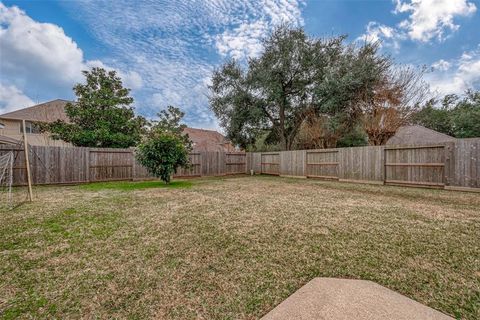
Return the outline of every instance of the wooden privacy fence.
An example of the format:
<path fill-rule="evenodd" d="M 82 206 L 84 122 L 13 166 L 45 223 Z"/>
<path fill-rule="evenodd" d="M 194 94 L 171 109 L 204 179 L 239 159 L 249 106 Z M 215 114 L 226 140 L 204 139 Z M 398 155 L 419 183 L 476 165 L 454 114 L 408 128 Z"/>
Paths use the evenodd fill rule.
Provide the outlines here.
<path fill-rule="evenodd" d="M 467 189 L 480 190 L 480 138 L 473 139 L 461 139 L 443 144 L 416 146 L 374 146 L 331 149 L 252 153 L 198 152 L 190 153 L 191 168 L 177 170 L 176 177 L 219 176 L 225 175 L 249 173 L 251 169 L 256 173 L 370 183 L 421 186 L 451 189 Z M 29 156 L 33 184 L 70 184 L 101 181 L 128 180 L 139 180 L 151 178 L 146 169 L 137 163 L 132 149 L 110 149 L 67 147 L 31 146 Z M 27 181 L 24 149 L 17 146 L 0 145 L 0 155 L 13 149 L 15 158 L 14 169 L 14 185 L 25 185 Z"/>
<path fill-rule="evenodd" d="M 29 146 L 29 156 L 32 180 L 33 185 L 48 184 L 70 184 L 105 181 L 130 180 L 142 180 L 152 178 L 144 167 L 135 161 L 134 150 L 130 149 L 115 149 L 68 147 L 38 146 Z M 233 174 L 244 174 L 246 170 L 246 153 L 202 152 L 194 152 L 189 155 L 191 166 L 186 169 L 180 168 L 174 176 L 179 177 L 219 176 Z M 0 155 L 10 151 L 14 151 L 14 185 L 27 185 L 27 179 L 25 161 L 25 152 L 23 147 L 7 145 L 0 145 Z"/>
<path fill-rule="evenodd" d="M 385 155 L 385 183 L 394 184 L 407 184 L 437 187 L 444 187 L 448 179 L 445 168 L 445 162 L 448 157 L 449 149 L 444 145 L 427 145 L 425 146 L 409 146 L 387 147 L 384 149 Z"/>
<path fill-rule="evenodd" d="M 480 145 L 480 137 L 470 139 L 459 139 L 454 142 L 433 145 L 391 146 L 374 146 L 330 149 L 253 153 L 247 154 L 247 171 L 252 170 L 256 173 L 313 178 L 330 179 L 342 181 L 432 187 L 451 189 L 467 189 L 480 190 Z"/>
<path fill-rule="evenodd" d="M 339 162 L 338 157 L 339 153 L 338 149 L 327 149 L 323 150 L 318 150 L 306 151 L 306 176 L 312 178 L 337 179 L 339 178 L 338 172 Z"/>

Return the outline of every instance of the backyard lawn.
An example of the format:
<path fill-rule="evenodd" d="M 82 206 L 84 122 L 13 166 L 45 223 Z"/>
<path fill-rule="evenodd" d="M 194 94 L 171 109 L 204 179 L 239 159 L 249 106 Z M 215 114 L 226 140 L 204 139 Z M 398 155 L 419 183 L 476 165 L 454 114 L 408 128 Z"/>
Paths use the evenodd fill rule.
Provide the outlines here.
<path fill-rule="evenodd" d="M 36 187 L 36 202 L 0 214 L 0 317 L 4 319 L 23 318 L 93 318 L 251 319 L 260 317 L 314 277 L 339 277 L 371 280 L 455 317 L 467 319 L 480 319 L 480 194 L 448 191 L 354 184 L 262 176 L 249 177 L 216 178 L 179 181 L 168 187 L 158 182 L 121 182 L 62 187 Z"/>

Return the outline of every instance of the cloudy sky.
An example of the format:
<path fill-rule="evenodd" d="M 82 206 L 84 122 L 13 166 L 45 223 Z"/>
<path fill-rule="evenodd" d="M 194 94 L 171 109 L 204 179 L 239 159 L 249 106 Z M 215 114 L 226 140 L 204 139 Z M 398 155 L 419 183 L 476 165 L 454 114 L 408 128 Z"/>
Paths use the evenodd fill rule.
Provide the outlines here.
<path fill-rule="evenodd" d="M 347 34 L 349 41 L 382 40 L 382 52 L 390 54 L 397 62 L 419 66 L 426 65 L 433 70 L 425 76 L 437 94 L 460 93 L 469 88 L 480 88 L 480 0 L 392 0 L 379 1 L 345 0 L 196 0 L 170 0 L 54 1 L 0 1 L 0 114 L 9 111 L 57 98 L 73 99 L 72 86 L 82 80 L 81 71 L 96 65 L 117 70 L 126 84 L 132 91 L 138 113 L 151 118 L 161 109 L 170 104 L 178 106 L 187 111 L 186 122 L 192 127 L 217 128 L 215 118 L 208 108 L 207 87 L 212 70 L 231 56 L 241 60 L 261 53 L 260 39 L 277 25 L 284 22 L 303 27 L 309 34 L 319 37 Z"/>

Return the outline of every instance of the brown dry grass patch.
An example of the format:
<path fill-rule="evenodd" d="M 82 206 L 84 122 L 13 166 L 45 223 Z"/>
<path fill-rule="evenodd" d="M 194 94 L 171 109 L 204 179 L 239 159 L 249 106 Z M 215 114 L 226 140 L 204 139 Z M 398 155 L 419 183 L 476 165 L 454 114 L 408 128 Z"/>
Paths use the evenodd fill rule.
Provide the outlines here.
<path fill-rule="evenodd" d="M 48 187 L 36 189 L 39 200 L 10 212 L 0 213 L 0 315 L 4 318 L 142 318 L 187 319 L 251 319 L 260 317 L 312 278 L 322 276 L 372 280 L 455 317 L 473 319 L 480 317 L 480 198 L 479 194 L 394 187 L 361 185 L 270 177 L 244 177 L 232 179 L 195 179 L 189 188 L 117 188 Z"/>

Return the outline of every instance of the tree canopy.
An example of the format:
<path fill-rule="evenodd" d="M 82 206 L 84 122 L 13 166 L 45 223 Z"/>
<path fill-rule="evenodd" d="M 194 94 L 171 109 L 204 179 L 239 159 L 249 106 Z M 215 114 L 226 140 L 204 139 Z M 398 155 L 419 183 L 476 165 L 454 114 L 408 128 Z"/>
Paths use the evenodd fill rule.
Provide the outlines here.
<path fill-rule="evenodd" d="M 279 143 L 282 149 L 287 150 L 292 148 L 300 128 L 307 117 L 313 115 L 317 116 L 322 115 L 325 121 L 330 122 L 329 126 L 338 126 L 337 131 L 347 133 L 362 113 L 361 104 L 373 100 L 375 85 L 381 81 L 385 72 L 391 65 L 390 58 L 378 54 L 378 44 L 369 43 L 359 46 L 345 44 L 345 36 L 322 39 L 308 37 L 303 29 L 280 26 L 263 41 L 264 51 L 258 58 L 250 58 L 245 68 L 235 60 L 228 61 L 220 68 L 214 71 L 210 88 L 210 106 L 225 130 L 229 139 L 245 148 L 254 143 L 257 137 L 267 133 L 267 140 Z"/>
<path fill-rule="evenodd" d="M 149 173 L 159 178 L 166 183 L 169 183 L 173 174 L 177 172 L 177 167 L 187 167 L 189 164 L 189 150 L 181 137 L 172 133 L 168 132 L 155 131 L 138 146 L 136 153 L 136 159 L 147 169 Z"/>
<path fill-rule="evenodd" d="M 114 71 L 107 71 L 101 68 L 94 68 L 89 71 L 82 71 L 87 81 L 75 85 L 73 89 L 77 97 L 77 101 L 73 103 L 67 103 L 65 110 L 70 122 L 59 120 L 43 126 L 43 130 L 48 131 L 54 139 L 60 139 L 71 143 L 76 146 L 115 148 L 126 148 L 134 146 L 140 141 L 147 122 L 143 117 L 135 115 L 133 107 L 133 98 L 129 96 L 130 89 L 124 88 L 121 80 Z"/>
<path fill-rule="evenodd" d="M 178 137 L 183 140 L 187 148 L 191 149 L 192 143 L 188 135 L 189 134 L 184 133 L 184 129 L 188 126 L 181 122 L 185 114 L 180 108 L 169 105 L 165 110 L 161 110 L 157 115 L 159 120 L 152 121 L 150 127 L 148 131 L 150 135 L 157 133 L 157 132 L 170 133 Z"/>
<path fill-rule="evenodd" d="M 453 94 L 447 95 L 439 100 L 433 99 L 428 101 L 414 117 L 414 122 L 429 128 L 452 136 L 458 138 L 480 137 L 480 91 L 468 90 L 463 97 Z"/>
<path fill-rule="evenodd" d="M 186 126 L 180 122 L 185 114 L 178 108 L 169 105 L 166 110 L 162 110 L 158 115 L 160 120 L 153 122 L 144 138 L 138 147 L 136 153 L 136 158 L 151 174 L 169 184 L 172 174 L 177 172 L 178 167 L 189 167 L 189 153 L 192 147 L 192 144 L 188 136 L 182 132 Z"/>

